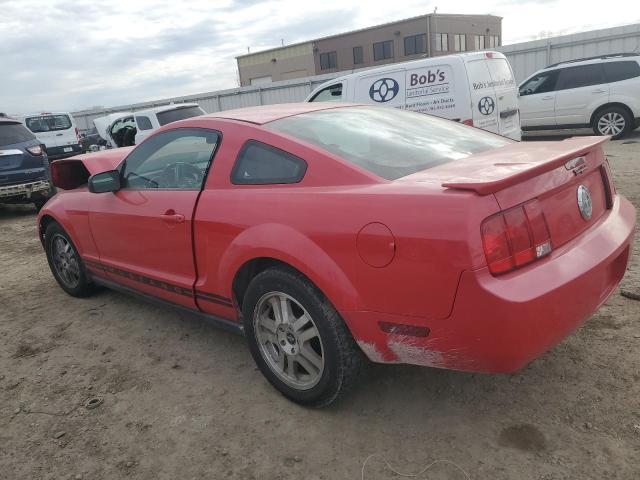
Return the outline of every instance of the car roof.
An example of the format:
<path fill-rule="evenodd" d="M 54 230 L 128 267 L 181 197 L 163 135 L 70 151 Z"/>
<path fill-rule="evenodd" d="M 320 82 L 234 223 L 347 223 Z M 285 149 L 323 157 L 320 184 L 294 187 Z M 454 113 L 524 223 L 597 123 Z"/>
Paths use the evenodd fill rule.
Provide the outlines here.
<path fill-rule="evenodd" d="M 198 103 L 192 103 L 187 102 L 183 103 L 179 103 L 171 104 L 139 110 L 135 112 L 136 115 L 154 113 L 158 113 L 170 110 L 185 108 L 194 107 L 199 107 Z"/>
<path fill-rule="evenodd" d="M 566 68 L 570 67 L 602 63 L 607 63 L 623 61 L 640 61 L 640 54 L 634 54 L 625 53 L 621 54 L 615 54 L 605 55 L 580 59 L 570 60 L 549 65 L 540 71 Z"/>
<path fill-rule="evenodd" d="M 355 106 L 358 104 L 325 102 L 323 103 L 301 102 L 303 103 L 296 103 L 278 104 L 243 108 L 230 110 L 226 110 L 202 116 L 197 118 L 217 118 L 241 121 L 260 125 L 284 118 L 311 112 L 338 108 L 342 108 Z"/>

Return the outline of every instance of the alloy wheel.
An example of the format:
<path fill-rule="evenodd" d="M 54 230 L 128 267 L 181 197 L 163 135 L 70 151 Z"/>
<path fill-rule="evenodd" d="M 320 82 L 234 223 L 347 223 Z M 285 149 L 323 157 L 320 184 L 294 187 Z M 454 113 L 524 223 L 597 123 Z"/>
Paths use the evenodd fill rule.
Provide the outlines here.
<path fill-rule="evenodd" d="M 254 330 L 261 355 L 274 373 L 287 385 L 298 390 L 307 390 L 313 388 L 320 380 L 324 371 L 325 359 L 322 343 L 318 329 L 312 318 L 300 303 L 290 296 L 281 292 L 269 292 L 261 297 L 256 306 L 254 313 Z"/>
<path fill-rule="evenodd" d="M 56 234 L 52 240 L 51 245 L 51 254 L 55 270 L 62 282 L 69 288 L 73 288 L 77 287 L 80 281 L 80 268 L 77 255 L 69 240 L 60 234 Z"/>
<path fill-rule="evenodd" d="M 623 115 L 617 112 L 608 112 L 600 117 L 597 124 L 598 131 L 603 135 L 610 135 L 614 136 L 618 135 L 623 132 L 626 126 L 626 121 Z"/>

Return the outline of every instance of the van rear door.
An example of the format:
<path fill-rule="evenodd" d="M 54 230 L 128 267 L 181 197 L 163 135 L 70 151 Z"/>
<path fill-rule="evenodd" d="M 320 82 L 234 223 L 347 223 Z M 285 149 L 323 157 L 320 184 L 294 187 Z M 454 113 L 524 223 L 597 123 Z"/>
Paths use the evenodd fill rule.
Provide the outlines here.
<path fill-rule="evenodd" d="M 489 52 L 485 54 L 487 58 L 485 61 L 488 67 L 492 80 L 497 100 L 498 128 L 500 134 L 516 140 L 521 140 L 521 135 L 520 122 L 518 106 L 518 90 L 512 70 L 507 60 L 502 56 L 498 56 Z"/>
<path fill-rule="evenodd" d="M 499 125 L 498 101 L 489 68 L 484 55 L 466 61 L 466 66 L 471 97 L 471 105 L 473 126 L 496 133 L 500 134 Z"/>
<path fill-rule="evenodd" d="M 25 117 L 25 124 L 30 131 L 34 133 L 39 140 L 45 145 L 48 151 L 56 147 L 62 147 L 63 150 L 69 146 L 78 144 L 76 133 L 71 117 L 66 114 L 44 114 L 37 116 Z M 71 152 L 71 147 L 66 151 Z"/>

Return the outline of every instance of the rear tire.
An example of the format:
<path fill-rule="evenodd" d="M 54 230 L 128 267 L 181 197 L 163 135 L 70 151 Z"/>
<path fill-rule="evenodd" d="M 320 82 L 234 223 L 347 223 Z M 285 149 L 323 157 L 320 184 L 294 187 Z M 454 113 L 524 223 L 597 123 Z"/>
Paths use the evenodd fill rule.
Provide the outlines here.
<path fill-rule="evenodd" d="M 336 310 L 321 292 L 305 277 L 292 269 L 275 267 L 261 272 L 250 283 L 243 300 L 243 316 L 246 335 L 251 353 L 261 372 L 275 388 L 292 401 L 307 406 L 320 407 L 328 405 L 335 401 L 352 387 L 365 363 L 365 358 Z"/>
<path fill-rule="evenodd" d="M 47 227 L 45 231 L 45 240 L 44 244 L 47 258 L 49 265 L 54 277 L 62 289 L 71 296 L 78 297 L 85 297 L 91 295 L 95 290 L 95 285 L 91 282 L 87 273 L 86 268 L 79 254 L 70 237 L 58 223 L 52 222 Z"/>
<path fill-rule="evenodd" d="M 614 106 L 605 108 L 602 110 L 595 116 L 592 127 L 594 131 L 597 135 L 611 135 L 612 139 L 616 140 L 624 137 L 632 130 L 633 124 L 633 120 L 626 109 Z"/>

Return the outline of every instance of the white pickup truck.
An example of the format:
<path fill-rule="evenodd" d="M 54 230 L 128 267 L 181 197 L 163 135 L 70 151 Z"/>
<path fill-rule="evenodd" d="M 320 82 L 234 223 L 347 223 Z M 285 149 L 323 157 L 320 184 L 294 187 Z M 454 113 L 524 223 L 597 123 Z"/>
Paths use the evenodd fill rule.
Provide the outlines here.
<path fill-rule="evenodd" d="M 197 103 L 183 103 L 179 104 L 173 104 L 136 111 L 118 112 L 94 119 L 94 124 L 100 137 L 105 140 L 107 148 L 115 148 L 135 145 L 139 143 L 150 134 L 162 126 L 176 121 L 202 115 L 206 113 Z"/>

